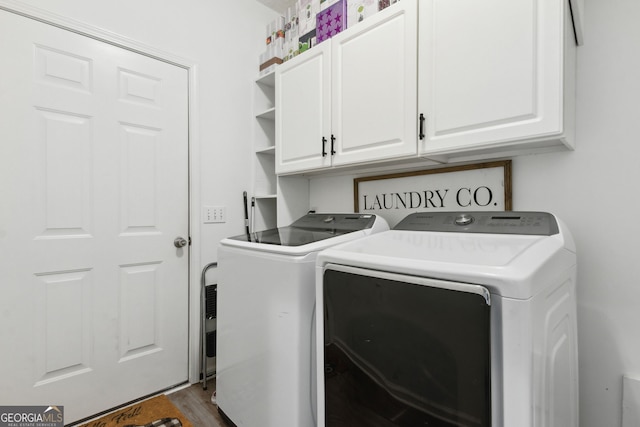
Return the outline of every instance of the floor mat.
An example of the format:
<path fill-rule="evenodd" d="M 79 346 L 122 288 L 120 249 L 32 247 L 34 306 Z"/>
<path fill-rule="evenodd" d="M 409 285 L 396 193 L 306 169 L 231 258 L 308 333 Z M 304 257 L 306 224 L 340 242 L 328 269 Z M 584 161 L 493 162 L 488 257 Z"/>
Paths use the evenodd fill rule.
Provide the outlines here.
<path fill-rule="evenodd" d="M 118 411 L 106 415 L 100 418 L 81 425 L 80 427 L 194 427 L 176 406 L 164 395 L 161 395 L 150 399 L 136 403 Z"/>

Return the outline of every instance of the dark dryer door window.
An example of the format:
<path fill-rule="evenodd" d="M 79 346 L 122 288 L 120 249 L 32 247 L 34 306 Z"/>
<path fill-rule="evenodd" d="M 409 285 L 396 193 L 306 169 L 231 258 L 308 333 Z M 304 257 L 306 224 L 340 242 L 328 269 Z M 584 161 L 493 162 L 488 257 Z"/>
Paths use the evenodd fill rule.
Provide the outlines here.
<path fill-rule="evenodd" d="M 331 266 L 325 271 L 323 284 L 325 340 L 325 411 L 327 427 L 404 426 L 448 427 L 453 426 L 491 426 L 490 299 L 485 287 L 396 275 L 348 267 Z"/>

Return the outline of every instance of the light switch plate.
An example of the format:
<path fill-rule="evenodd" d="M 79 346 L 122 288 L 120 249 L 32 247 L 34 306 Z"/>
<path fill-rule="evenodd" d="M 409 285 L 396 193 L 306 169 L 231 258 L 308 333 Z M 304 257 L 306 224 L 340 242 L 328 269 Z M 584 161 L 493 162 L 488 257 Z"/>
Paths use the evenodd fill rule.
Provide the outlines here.
<path fill-rule="evenodd" d="M 226 207 L 220 206 L 204 206 L 202 212 L 202 222 L 206 224 L 207 223 L 222 223 L 226 222 Z"/>

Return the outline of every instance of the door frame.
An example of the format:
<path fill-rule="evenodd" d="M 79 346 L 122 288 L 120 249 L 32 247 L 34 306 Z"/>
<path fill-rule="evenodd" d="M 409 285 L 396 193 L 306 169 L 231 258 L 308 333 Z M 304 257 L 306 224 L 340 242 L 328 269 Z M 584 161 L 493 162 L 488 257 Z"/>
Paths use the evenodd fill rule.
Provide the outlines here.
<path fill-rule="evenodd" d="M 200 186 L 199 181 L 200 171 L 198 159 L 200 154 L 199 136 L 198 85 L 198 65 L 195 61 L 164 51 L 129 38 L 55 13 L 14 0 L 0 0 L 0 10 L 16 14 L 84 36 L 128 50 L 184 69 L 188 71 L 188 197 L 189 203 L 188 210 L 189 234 L 191 241 L 188 253 L 189 259 L 188 276 L 189 292 L 188 323 L 189 327 L 188 362 L 188 382 L 193 383 L 200 382 L 200 370 L 199 366 L 200 348 L 200 261 L 201 256 L 199 219 L 198 215 L 200 203 Z"/>

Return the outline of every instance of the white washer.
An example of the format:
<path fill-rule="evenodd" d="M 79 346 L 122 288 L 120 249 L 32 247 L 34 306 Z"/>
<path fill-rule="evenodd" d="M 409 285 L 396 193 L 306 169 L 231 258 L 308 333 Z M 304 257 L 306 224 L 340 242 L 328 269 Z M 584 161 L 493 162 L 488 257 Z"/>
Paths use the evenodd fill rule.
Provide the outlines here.
<path fill-rule="evenodd" d="M 315 262 L 318 252 L 333 245 L 354 240 L 390 228 L 384 219 L 374 215 L 350 214 L 308 214 L 288 226 L 221 240 L 218 257 L 217 370 L 216 390 L 218 410 L 227 421 L 239 427 L 315 427 L 315 351 L 314 346 Z"/>
<path fill-rule="evenodd" d="M 551 214 L 535 212 L 474 212 L 470 213 L 421 213 L 408 216 L 392 230 L 328 249 L 317 256 L 316 300 L 324 315 L 317 314 L 317 361 L 325 369 L 317 369 L 318 427 L 351 426 L 405 426 L 578 427 L 578 360 L 576 318 L 576 255 L 573 239 L 565 226 Z"/>

